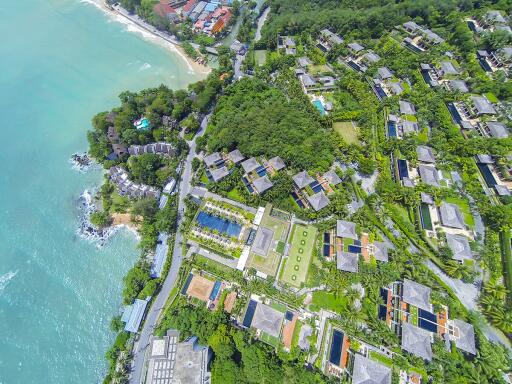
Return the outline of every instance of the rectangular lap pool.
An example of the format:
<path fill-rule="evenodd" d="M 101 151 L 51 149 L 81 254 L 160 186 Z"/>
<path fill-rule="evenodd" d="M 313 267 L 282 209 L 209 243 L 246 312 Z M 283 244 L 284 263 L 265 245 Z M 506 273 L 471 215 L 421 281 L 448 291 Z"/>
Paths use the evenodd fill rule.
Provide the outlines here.
<path fill-rule="evenodd" d="M 331 363 L 339 366 L 340 364 L 342 349 L 343 337 L 343 333 L 337 330 L 334 330 L 332 338 L 329 360 Z"/>
<path fill-rule="evenodd" d="M 200 211 L 197 217 L 197 221 L 200 227 L 205 227 L 211 230 L 216 230 L 222 234 L 227 235 L 231 237 L 238 237 L 241 231 L 241 226 L 238 224 L 230 221 L 226 219 L 214 216 L 204 211 Z"/>
<path fill-rule="evenodd" d="M 432 231 L 433 229 L 430 213 L 428 204 L 423 203 L 420 206 L 420 216 L 421 222 L 423 229 Z"/>
<path fill-rule="evenodd" d="M 388 124 L 388 137 L 397 137 L 396 124 L 397 123 L 393 121 L 389 121 Z"/>

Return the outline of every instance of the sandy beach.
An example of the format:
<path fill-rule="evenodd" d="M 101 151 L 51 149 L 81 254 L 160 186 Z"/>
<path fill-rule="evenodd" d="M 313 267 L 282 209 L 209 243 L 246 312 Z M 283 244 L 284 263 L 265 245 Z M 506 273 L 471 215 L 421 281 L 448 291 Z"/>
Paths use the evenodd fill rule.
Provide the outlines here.
<path fill-rule="evenodd" d="M 116 213 L 112 214 L 112 226 L 126 225 L 127 226 L 134 229 L 138 229 L 141 221 L 142 221 L 142 217 L 141 216 L 135 217 L 135 221 L 132 221 L 132 215 L 129 213 Z"/>
<path fill-rule="evenodd" d="M 164 34 L 140 18 L 136 15 L 131 15 L 125 10 L 118 6 L 110 8 L 106 4 L 104 0 L 82 0 L 82 2 L 93 4 L 103 11 L 111 16 L 114 20 L 127 25 L 129 31 L 138 33 L 142 35 L 144 39 L 157 44 L 178 54 L 187 64 L 189 70 L 204 76 L 205 77 L 213 70 L 209 67 L 196 62 L 192 58 L 188 57 L 181 46 L 178 41 L 170 36 Z"/>

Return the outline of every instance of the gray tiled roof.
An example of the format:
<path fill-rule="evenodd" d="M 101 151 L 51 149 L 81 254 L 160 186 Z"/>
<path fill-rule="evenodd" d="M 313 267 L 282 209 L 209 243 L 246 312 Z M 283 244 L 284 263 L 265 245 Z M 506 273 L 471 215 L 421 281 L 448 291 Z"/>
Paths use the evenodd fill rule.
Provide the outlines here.
<path fill-rule="evenodd" d="M 455 75 L 459 73 L 459 72 L 452 62 L 450 61 L 444 61 L 440 63 L 441 69 L 444 73 L 445 74 L 451 75 Z"/>
<path fill-rule="evenodd" d="M 307 199 L 310 204 L 315 211 L 318 211 L 326 207 L 330 202 L 330 201 L 323 191 L 321 191 L 311 196 L 308 196 Z"/>
<path fill-rule="evenodd" d="M 251 250 L 253 252 L 261 256 L 266 257 L 270 246 L 272 242 L 274 233 L 271 229 L 261 226 L 260 226 L 257 231 Z"/>
<path fill-rule="evenodd" d="M 229 159 L 234 163 L 238 163 L 244 159 L 244 157 L 238 149 L 235 149 L 228 154 Z"/>
<path fill-rule="evenodd" d="M 509 135 L 507 127 L 503 124 L 499 122 L 493 121 L 488 121 L 490 122 L 486 122 L 486 125 L 489 130 L 492 137 L 499 138 L 505 138 L 509 137 Z"/>
<path fill-rule="evenodd" d="M 409 323 L 403 323 L 402 328 L 402 338 L 401 345 L 402 349 L 428 361 L 432 361 L 431 333 L 428 331 L 413 325 Z"/>
<path fill-rule="evenodd" d="M 465 236 L 453 234 L 446 234 L 446 238 L 448 247 L 452 250 L 454 259 L 461 261 L 472 258 L 472 252 L 468 240 Z"/>
<path fill-rule="evenodd" d="M 229 172 L 226 166 L 222 166 L 222 167 L 216 169 L 212 169 L 211 168 L 210 173 L 214 182 L 216 182 L 229 175 Z"/>
<path fill-rule="evenodd" d="M 253 157 L 250 158 L 242 162 L 242 166 L 245 172 L 248 173 L 249 173 L 253 171 L 260 166 L 260 163 Z"/>
<path fill-rule="evenodd" d="M 348 46 L 350 49 L 356 52 L 358 52 L 365 49 L 364 48 L 364 47 L 358 43 L 354 43 L 356 42 L 352 43 L 349 43 Z"/>
<path fill-rule="evenodd" d="M 402 130 L 404 134 L 409 134 L 417 132 L 419 129 L 418 123 L 406 120 L 403 120 L 401 124 Z"/>
<path fill-rule="evenodd" d="M 477 154 L 476 157 L 477 162 L 483 164 L 493 164 L 494 162 L 493 157 L 487 154 Z"/>
<path fill-rule="evenodd" d="M 427 146 L 419 145 L 416 149 L 418 160 L 422 162 L 429 163 L 435 163 L 435 157 L 432 148 L 431 148 Z"/>
<path fill-rule="evenodd" d="M 440 212 L 442 225 L 448 227 L 460 229 L 465 229 L 465 223 L 460 209 L 457 205 L 450 203 L 443 202 L 440 207 Z"/>
<path fill-rule="evenodd" d="M 430 165 L 426 165 L 420 164 L 418 168 L 419 170 L 420 176 L 423 182 L 428 185 L 438 187 L 440 186 L 439 181 L 439 177 L 437 169 L 434 166 Z"/>
<path fill-rule="evenodd" d="M 368 61 L 372 63 L 375 63 L 381 60 L 380 56 L 373 52 L 369 52 L 364 55 L 364 56 L 367 60 Z"/>
<path fill-rule="evenodd" d="M 458 319 L 453 320 L 455 326 L 458 330 L 455 336 L 455 343 L 456 347 L 462 350 L 471 354 L 476 355 L 476 351 L 474 330 L 473 326 L 470 324 Z"/>
<path fill-rule="evenodd" d="M 494 186 L 495 189 L 497 194 L 500 196 L 510 196 L 511 194 L 510 190 L 504 185 L 500 185 L 498 184 Z"/>
<path fill-rule="evenodd" d="M 314 179 L 306 172 L 308 171 L 303 171 L 293 176 L 293 179 L 295 183 L 300 189 L 304 188 L 313 182 L 314 182 Z"/>
<path fill-rule="evenodd" d="M 258 303 L 255 310 L 252 321 L 251 326 L 257 329 L 261 330 L 270 335 L 275 337 L 279 337 L 280 332 L 282 323 L 284 319 L 284 314 L 273 308 L 267 305 L 260 303 Z"/>
<path fill-rule="evenodd" d="M 373 360 L 367 358 L 362 355 L 357 353 L 355 356 L 352 377 L 352 384 L 391 384 L 392 374 L 391 369 Z"/>
<path fill-rule="evenodd" d="M 403 287 L 402 296 L 403 301 L 409 304 L 428 311 L 431 309 L 430 298 L 431 288 L 408 279 L 404 279 L 403 283 Z"/>
<path fill-rule="evenodd" d="M 489 10 L 485 15 L 484 17 L 486 21 L 490 22 L 501 23 L 506 23 L 506 21 L 502 15 L 500 11 L 496 10 Z"/>
<path fill-rule="evenodd" d="M 359 254 L 357 254 L 346 252 L 341 252 L 337 253 L 337 269 L 344 271 L 351 272 L 358 272 L 358 270 Z"/>
<path fill-rule="evenodd" d="M 402 183 L 404 187 L 413 188 L 415 187 L 415 183 L 410 178 L 406 177 L 405 176 L 402 180 Z"/>
<path fill-rule="evenodd" d="M 356 232 L 356 225 L 355 223 L 342 220 L 337 220 L 336 231 L 336 235 L 339 237 L 349 238 L 352 239 L 357 240 L 358 236 Z"/>
<path fill-rule="evenodd" d="M 377 69 L 379 76 L 382 80 L 385 80 L 393 77 L 393 73 L 386 67 L 381 67 Z"/>
<path fill-rule="evenodd" d="M 404 90 L 404 89 L 400 82 L 390 82 L 388 85 L 393 94 L 398 95 L 400 95 Z"/>
<path fill-rule="evenodd" d="M 302 67 L 306 67 L 312 64 L 310 59 L 307 57 L 299 57 L 297 60 L 299 66 Z"/>
<path fill-rule="evenodd" d="M 260 194 L 261 194 L 272 187 L 274 185 L 273 184 L 268 177 L 268 176 L 265 175 L 253 181 L 253 185 L 256 191 Z"/>
<path fill-rule="evenodd" d="M 305 87 L 311 87 L 317 84 L 315 79 L 310 75 L 308 74 L 303 74 L 305 75 L 301 75 L 300 78 L 302 82 Z"/>
<path fill-rule="evenodd" d="M 217 152 L 216 152 L 204 157 L 204 159 L 205 165 L 209 167 L 215 164 L 215 162 L 221 159 L 221 157 L 219 153 Z"/>
<path fill-rule="evenodd" d="M 284 162 L 279 156 L 272 157 L 274 158 L 269 159 L 269 163 L 271 164 L 272 168 L 277 171 L 282 169 L 286 166 Z"/>
<path fill-rule="evenodd" d="M 450 80 L 449 83 L 449 88 L 453 91 L 458 91 L 462 93 L 468 93 L 469 91 L 469 89 L 465 81 L 461 80 Z"/>
<path fill-rule="evenodd" d="M 342 181 L 340 177 L 338 175 L 334 170 L 328 170 L 323 176 L 327 181 L 328 179 L 329 184 L 333 185 L 337 185 L 341 183 Z"/>
<path fill-rule="evenodd" d="M 311 336 L 313 332 L 311 327 L 307 324 L 303 324 L 300 329 L 299 339 L 298 342 L 298 346 L 303 350 L 309 350 L 310 346 L 310 343 L 307 337 Z"/>
<path fill-rule="evenodd" d="M 488 99 L 482 96 L 472 96 L 471 98 L 473 105 L 476 110 L 478 114 L 496 114 L 496 111 L 493 105 L 489 101 Z"/>
<path fill-rule="evenodd" d="M 405 114 L 411 115 L 415 115 L 416 113 L 416 111 L 414 105 L 411 103 L 403 100 L 399 100 L 400 113 Z"/>
<path fill-rule="evenodd" d="M 373 244 L 374 248 L 374 255 L 375 259 L 379 261 L 386 262 L 389 260 L 388 251 L 388 247 L 385 243 L 377 241 L 376 240 Z"/>
<path fill-rule="evenodd" d="M 432 205 L 434 204 L 434 200 L 432 196 L 431 195 L 424 192 L 420 192 L 422 193 L 420 194 L 422 203 L 429 204 L 427 205 Z"/>

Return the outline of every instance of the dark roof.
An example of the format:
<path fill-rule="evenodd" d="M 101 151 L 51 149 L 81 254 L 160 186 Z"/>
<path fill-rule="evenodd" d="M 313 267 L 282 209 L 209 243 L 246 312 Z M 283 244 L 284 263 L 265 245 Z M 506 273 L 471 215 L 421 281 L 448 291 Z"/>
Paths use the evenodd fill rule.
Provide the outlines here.
<path fill-rule="evenodd" d="M 437 169 L 433 166 L 432 165 L 428 165 L 420 164 L 418 168 L 419 170 L 420 176 L 423 182 L 428 185 L 438 187 L 440 186 L 439 181 L 439 177 Z"/>
<path fill-rule="evenodd" d="M 358 52 L 365 49 L 364 48 L 364 47 L 358 43 L 354 43 L 356 42 L 352 43 L 349 43 L 348 46 L 350 49 L 356 52 Z"/>
<path fill-rule="evenodd" d="M 268 176 L 265 175 L 253 181 L 253 185 L 256 191 L 260 194 L 261 194 L 272 187 L 274 185 L 273 184 L 268 177 Z"/>
<path fill-rule="evenodd" d="M 377 261 L 387 262 L 389 260 L 388 251 L 388 247 L 385 243 L 377 241 L 373 242 L 374 251 L 373 255 Z"/>
<path fill-rule="evenodd" d="M 211 169 L 210 172 L 211 175 L 213 180 L 216 182 L 229 175 L 229 172 L 226 166 L 222 166 L 222 167 L 215 169 Z"/>
<path fill-rule="evenodd" d="M 461 80 L 449 80 L 449 88 L 453 91 L 458 91 L 462 93 L 466 93 L 469 92 L 469 89 L 465 81 Z"/>
<path fill-rule="evenodd" d="M 203 159 L 206 165 L 207 166 L 209 167 L 215 164 L 215 162 L 221 159 L 221 157 L 219 153 L 217 152 L 215 152 L 211 154 L 204 157 L 204 159 Z"/>
<path fill-rule="evenodd" d="M 273 239 L 274 232 L 270 229 L 265 227 L 260 226 L 257 231 L 251 250 L 253 252 L 261 256 L 267 256 L 268 250 L 270 246 Z"/>
<path fill-rule="evenodd" d="M 450 203 L 443 202 L 440 207 L 440 212 L 442 225 L 448 227 L 460 229 L 465 229 L 465 223 L 460 209 L 457 205 Z"/>
<path fill-rule="evenodd" d="M 385 80 L 393 77 L 393 74 L 389 68 L 385 67 L 381 67 L 377 69 L 379 76 L 382 80 Z"/>
<path fill-rule="evenodd" d="M 496 111 L 494 107 L 490 101 L 485 97 L 481 96 L 472 96 L 471 98 L 473 105 L 476 110 L 478 114 L 496 114 Z"/>
<path fill-rule="evenodd" d="M 402 338 L 401 345 L 402 349 L 428 361 L 432 361 L 432 353 L 431 342 L 432 340 L 430 332 L 409 323 L 402 323 Z"/>
<path fill-rule="evenodd" d="M 250 158 L 242 162 L 242 166 L 245 172 L 248 173 L 249 173 L 260 167 L 260 163 L 253 157 Z"/>
<path fill-rule="evenodd" d="M 359 254 L 357 254 L 346 252 L 341 252 L 337 253 L 337 269 L 344 271 L 351 272 L 358 272 L 358 270 Z"/>
<path fill-rule="evenodd" d="M 418 159 L 419 161 L 427 163 L 435 163 L 435 157 L 432 148 L 431 148 L 427 146 L 419 145 L 416 150 Z"/>
<path fill-rule="evenodd" d="M 431 288 L 408 279 L 404 279 L 403 283 L 402 300 L 407 303 L 427 311 L 431 310 L 430 298 Z"/>
<path fill-rule="evenodd" d="M 304 188 L 313 182 L 314 182 L 314 179 L 306 172 L 308 171 L 303 171 L 293 176 L 293 179 L 296 185 L 300 188 Z"/>
<path fill-rule="evenodd" d="M 326 207 L 330 202 L 328 198 L 325 194 L 323 190 L 311 196 L 308 196 L 307 199 L 310 204 L 315 211 L 318 211 Z"/>
<path fill-rule="evenodd" d="M 280 332 L 282 323 L 284 319 L 284 314 L 273 308 L 267 305 L 258 302 L 252 319 L 251 326 L 264 332 L 270 335 L 275 337 L 279 337 Z"/>
<path fill-rule="evenodd" d="M 399 100 L 400 113 L 405 114 L 411 115 L 415 115 L 416 113 L 416 111 L 414 105 L 411 103 L 403 100 Z"/>
<path fill-rule="evenodd" d="M 446 238 L 448 247 L 452 250 L 453 254 L 453 258 L 457 260 L 462 261 L 466 259 L 471 259 L 473 255 L 468 240 L 465 236 L 453 234 L 446 234 Z"/>
<path fill-rule="evenodd" d="M 434 200 L 432 196 L 431 195 L 424 192 L 420 192 L 422 193 L 420 194 L 422 203 L 429 204 L 427 205 L 432 205 L 434 204 Z"/>
<path fill-rule="evenodd" d="M 475 337 L 474 333 L 474 329 L 472 325 L 461 320 L 455 319 L 453 322 L 456 328 L 454 335 L 454 340 L 456 347 L 462 350 L 471 354 L 476 355 Z"/>
<path fill-rule="evenodd" d="M 337 185 L 341 183 L 342 181 L 340 177 L 338 175 L 334 170 L 329 170 L 323 175 L 324 179 L 328 180 L 330 185 Z"/>
<path fill-rule="evenodd" d="M 477 162 L 483 164 L 493 164 L 494 162 L 493 157 L 487 154 L 479 154 L 477 155 L 476 156 Z"/>
<path fill-rule="evenodd" d="M 355 355 L 352 376 L 352 384 L 391 384 L 392 377 L 392 373 L 391 369 L 373 360 L 369 359 L 358 353 Z"/>
<path fill-rule="evenodd" d="M 238 163 L 244 159 L 245 158 L 238 149 L 235 149 L 228 154 L 229 159 L 234 163 Z"/>
<path fill-rule="evenodd" d="M 341 220 L 337 220 L 336 230 L 336 234 L 339 238 L 340 237 L 348 238 L 356 240 L 358 239 L 358 236 L 356 232 L 356 224 L 352 222 Z"/>
<path fill-rule="evenodd" d="M 272 157 L 274 158 L 269 159 L 269 163 L 271 164 L 272 168 L 277 171 L 282 169 L 286 166 L 284 162 L 279 156 Z"/>
<path fill-rule="evenodd" d="M 486 125 L 489 130 L 491 136 L 497 138 L 505 138 L 509 137 L 509 135 L 507 127 L 503 124 L 499 122 L 495 121 L 488 121 L 490 122 L 486 122 Z"/>

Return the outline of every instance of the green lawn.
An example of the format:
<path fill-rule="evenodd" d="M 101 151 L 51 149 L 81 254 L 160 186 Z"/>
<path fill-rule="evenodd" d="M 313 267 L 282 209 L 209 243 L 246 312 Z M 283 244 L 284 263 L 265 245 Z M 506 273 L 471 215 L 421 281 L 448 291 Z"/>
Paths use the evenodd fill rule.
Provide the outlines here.
<path fill-rule="evenodd" d="M 350 121 L 343 121 L 339 122 L 334 122 L 333 127 L 334 131 L 340 135 L 348 144 L 354 144 L 359 145 L 360 143 L 358 139 L 358 131 L 357 127 L 354 122 Z"/>
<path fill-rule="evenodd" d="M 330 73 L 332 72 L 330 68 L 326 65 L 312 65 L 308 67 L 308 72 L 314 75 L 320 74 L 323 73 Z"/>
<path fill-rule="evenodd" d="M 260 66 L 264 65 L 266 61 L 266 57 L 267 51 L 265 50 L 255 50 L 254 53 L 254 58 L 257 65 Z"/>
<path fill-rule="evenodd" d="M 276 348 L 280 344 L 280 340 L 279 339 L 268 334 L 264 332 L 261 332 L 261 338 L 260 336 L 261 341 L 262 341 Z"/>
<path fill-rule="evenodd" d="M 276 302 L 273 301 L 269 306 L 279 311 L 280 312 L 285 313 L 287 309 L 286 306 L 280 303 Z"/>
<path fill-rule="evenodd" d="M 465 223 L 470 227 L 473 228 L 475 224 L 473 216 L 470 209 L 469 204 L 467 200 L 459 197 L 450 197 L 445 199 L 446 202 L 454 204 L 458 206 L 463 214 Z"/>
<path fill-rule="evenodd" d="M 219 263 L 215 261 L 198 254 L 195 255 L 195 260 L 204 264 L 207 267 L 203 270 L 209 271 L 208 267 L 212 267 L 211 272 L 215 272 L 216 269 L 222 271 L 226 273 L 230 273 L 234 270 L 229 267 L 223 264 Z"/>
<path fill-rule="evenodd" d="M 393 362 L 392 359 L 388 358 L 388 357 L 381 354 L 372 350 L 369 354 L 370 359 L 381 363 L 385 365 L 386 366 L 391 367 L 393 366 Z"/>
<path fill-rule="evenodd" d="M 232 200 L 242 202 L 242 199 L 239 193 L 237 188 L 235 187 L 230 191 L 228 192 L 227 197 Z"/>
<path fill-rule="evenodd" d="M 498 103 L 499 100 L 498 99 L 495 95 L 495 94 L 491 92 L 488 92 L 484 94 L 488 100 L 492 103 Z"/>
<path fill-rule="evenodd" d="M 281 281 L 288 284 L 299 288 L 306 280 L 309 267 L 311 262 L 317 231 L 316 227 L 312 226 L 307 226 L 296 224 L 293 230 L 293 235 L 291 239 L 291 246 Z"/>
<path fill-rule="evenodd" d="M 340 313 L 345 309 L 346 300 L 344 296 L 336 298 L 333 293 L 322 291 L 313 291 L 312 303 L 310 304 L 310 308 L 312 311 L 316 311 L 322 308 L 333 311 L 333 312 Z"/>
<path fill-rule="evenodd" d="M 270 229 L 274 232 L 272 242 L 267 255 L 264 257 L 251 252 L 248 259 L 248 266 L 268 275 L 275 276 L 282 256 L 279 252 L 279 242 L 285 242 L 287 236 L 290 223 L 289 222 L 269 215 L 273 207 L 270 204 L 265 207 L 265 212 L 261 221 L 260 226 Z M 277 241 L 276 250 L 274 248 Z"/>

